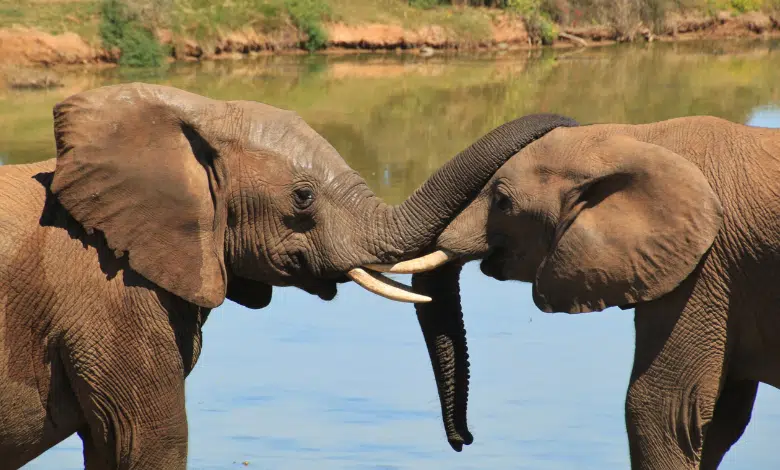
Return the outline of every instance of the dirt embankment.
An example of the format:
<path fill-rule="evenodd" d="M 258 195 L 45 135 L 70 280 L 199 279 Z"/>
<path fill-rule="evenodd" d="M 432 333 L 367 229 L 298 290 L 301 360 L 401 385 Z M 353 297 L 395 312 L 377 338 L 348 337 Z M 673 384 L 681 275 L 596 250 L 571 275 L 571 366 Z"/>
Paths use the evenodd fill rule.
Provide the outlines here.
<path fill-rule="evenodd" d="M 328 46 L 325 52 L 342 52 L 348 50 L 406 50 L 429 55 L 436 49 L 484 50 L 489 49 L 514 49 L 538 47 L 530 36 L 523 20 L 515 17 L 500 16 L 493 22 L 488 39 L 476 40 L 459 37 L 440 25 L 429 25 L 413 30 L 394 25 L 380 24 L 368 24 L 357 26 L 335 23 L 327 24 Z M 704 38 L 723 38 L 780 36 L 780 15 L 776 16 L 753 12 L 734 17 L 725 13 L 714 16 L 669 16 L 662 34 L 653 36 L 647 28 L 639 28 L 631 36 L 619 35 L 614 29 L 605 26 L 559 27 L 560 32 L 553 45 L 583 47 L 626 40 L 678 40 Z M 87 40 L 73 33 L 54 35 L 27 28 L 0 29 L 0 64 L 43 65 L 99 63 L 115 63 L 119 51 L 108 51 L 92 46 Z M 232 32 L 211 43 L 199 43 L 192 39 L 176 37 L 168 31 L 157 31 L 159 41 L 172 47 L 172 60 L 196 60 L 235 57 L 253 53 L 302 53 L 303 35 L 294 29 L 278 31 L 272 35 L 264 35 L 251 30 Z"/>

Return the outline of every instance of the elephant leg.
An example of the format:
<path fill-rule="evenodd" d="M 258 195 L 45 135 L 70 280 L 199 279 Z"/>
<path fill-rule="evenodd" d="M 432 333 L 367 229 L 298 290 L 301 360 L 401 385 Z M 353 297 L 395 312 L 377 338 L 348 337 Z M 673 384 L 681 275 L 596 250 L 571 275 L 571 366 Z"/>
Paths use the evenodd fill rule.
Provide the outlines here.
<path fill-rule="evenodd" d="M 161 386 L 166 382 L 165 378 L 154 378 L 151 374 L 139 375 L 129 373 L 126 380 L 105 384 L 85 395 L 84 412 L 89 428 L 79 433 L 84 443 L 85 468 L 90 469 L 114 468 L 124 470 L 159 468 L 184 470 L 186 466 L 188 435 L 184 401 L 184 384 L 182 376 L 179 386 Z"/>
<path fill-rule="evenodd" d="M 689 280 L 664 298 L 638 306 L 635 311 L 636 348 L 633 368 L 626 400 L 626 418 L 632 469 L 653 470 L 667 470 L 698 469 L 704 440 L 704 431 L 712 419 L 722 382 L 726 357 L 727 309 L 718 303 L 719 296 L 710 288 L 698 285 Z"/>
<path fill-rule="evenodd" d="M 715 407 L 713 418 L 706 430 L 700 468 L 702 470 L 712 470 L 717 469 L 725 454 L 742 435 L 750 420 L 758 388 L 758 381 L 746 380 L 735 381 L 731 380 L 726 380 Z"/>
<path fill-rule="evenodd" d="M 85 465 L 87 469 L 110 469 L 127 470 L 158 468 L 185 470 L 187 457 L 187 422 L 185 409 L 184 374 L 182 358 L 176 349 L 175 339 L 148 332 L 140 333 L 126 329 L 122 329 L 127 333 L 118 337 L 107 337 L 97 344 L 73 349 L 70 355 L 75 358 L 71 372 L 71 380 L 87 425 L 78 432 L 84 444 Z"/>
<path fill-rule="evenodd" d="M 111 459 L 107 459 L 107 456 L 100 452 L 93 441 L 88 426 L 78 431 L 78 435 L 82 442 L 83 448 L 83 452 L 84 466 L 85 470 L 98 470 L 112 467 Z"/>

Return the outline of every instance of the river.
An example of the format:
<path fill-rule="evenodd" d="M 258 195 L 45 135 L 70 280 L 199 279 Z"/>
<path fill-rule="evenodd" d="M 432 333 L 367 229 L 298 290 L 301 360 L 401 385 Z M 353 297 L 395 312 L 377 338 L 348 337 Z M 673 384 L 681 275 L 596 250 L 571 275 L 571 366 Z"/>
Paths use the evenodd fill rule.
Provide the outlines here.
<path fill-rule="evenodd" d="M 253 312 L 228 301 L 212 313 L 204 328 L 202 357 L 186 383 L 190 436 L 189 469 L 257 468 L 266 469 L 628 469 L 628 451 L 624 425 L 624 397 L 633 355 L 633 311 L 610 310 L 586 315 L 543 314 L 533 305 L 528 284 L 497 282 L 481 275 L 475 262 L 464 269 L 462 294 L 473 370 L 469 418 L 475 442 L 459 454 L 450 449 L 444 437 L 432 371 L 412 307 L 373 296 L 352 284 L 343 285 L 335 301 L 325 302 L 292 288 L 276 289 L 271 307 Z M 168 84 L 219 99 L 251 99 L 294 110 L 333 143 L 350 165 L 360 171 L 377 193 L 391 203 L 404 199 L 438 166 L 492 128 L 515 117 L 534 112 L 554 112 L 571 116 L 582 123 L 617 122 L 640 123 L 693 114 L 708 114 L 754 125 L 780 127 L 780 41 L 626 45 L 582 50 L 552 50 L 465 57 L 438 55 L 429 58 L 389 55 L 259 57 L 245 60 L 173 65 L 162 71 L 86 71 L 65 73 L 62 88 L 36 92 L 0 91 L 0 163 L 10 164 L 53 157 L 51 106 L 72 93 L 101 85 L 136 80 Z M 780 435 L 780 391 L 762 384 L 750 427 L 720 468 L 733 470 L 777 467 L 776 436 Z M 28 469 L 83 469 L 80 440 L 72 437 L 24 467 Z"/>

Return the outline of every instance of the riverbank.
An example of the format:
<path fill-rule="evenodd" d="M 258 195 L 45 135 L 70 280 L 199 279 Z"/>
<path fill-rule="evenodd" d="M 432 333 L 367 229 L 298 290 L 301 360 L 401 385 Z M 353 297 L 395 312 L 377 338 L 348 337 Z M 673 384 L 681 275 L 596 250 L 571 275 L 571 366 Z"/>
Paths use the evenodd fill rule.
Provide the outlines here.
<path fill-rule="evenodd" d="M 167 61 L 191 61 L 233 58 L 262 54 L 304 54 L 311 48 L 312 38 L 319 41 L 316 48 L 322 53 L 344 53 L 364 51 L 378 51 L 432 55 L 438 50 L 477 51 L 531 49 L 546 46 L 559 47 L 590 47 L 624 41 L 669 41 L 780 36 L 780 13 L 753 11 L 739 13 L 733 10 L 708 13 L 667 11 L 661 24 L 652 29 L 639 21 L 630 28 L 609 24 L 580 24 L 568 17 L 566 23 L 548 23 L 540 30 L 537 20 L 495 8 L 443 7 L 423 10 L 411 8 L 402 0 L 383 0 L 397 8 L 382 15 L 358 11 L 352 16 L 330 11 L 323 22 L 294 21 L 270 6 L 253 17 L 247 11 L 244 22 L 219 15 L 224 27 L 218 28 L 195 9 L 157 26 L 149 26 L 151 42 L 162 47 Z M 116 64 L 124 52 L 118 47 L 107 47 L 101 17 L 101 3 L 94 0 L 27 0 L 26 8 L 48 9 L 49 15 L 32 16 L 25 10 L 0 9 L 0 66 L 47 66 L 65 64 Z M 20 85 L 29 81 L 20 78 Z M 197 21 L 209 23 L 208 28 Z M 233 16 L 242 16 L 234 11 Z"/>

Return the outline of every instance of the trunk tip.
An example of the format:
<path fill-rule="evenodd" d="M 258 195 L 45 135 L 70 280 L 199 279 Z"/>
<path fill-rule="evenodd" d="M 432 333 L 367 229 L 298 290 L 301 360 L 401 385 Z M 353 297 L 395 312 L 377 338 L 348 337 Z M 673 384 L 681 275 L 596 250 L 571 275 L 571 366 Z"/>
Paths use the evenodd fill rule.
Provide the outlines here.
<path fill-rule="evenodd" d="M 448 442 L 454 451 L 458 452 L 462 451 L 464 445 L 469 445 L 473 443 L 473 436 L 467 429 L 462 433 L 456 433 L 453 435 L 448 437 Z"/>
<path fill-rule="evenodd" d="M 448 439 L 448 441 L 453 450 L 457 452 L 461 452 L 463 448 L 463 442 L 459 439 Z"/>

